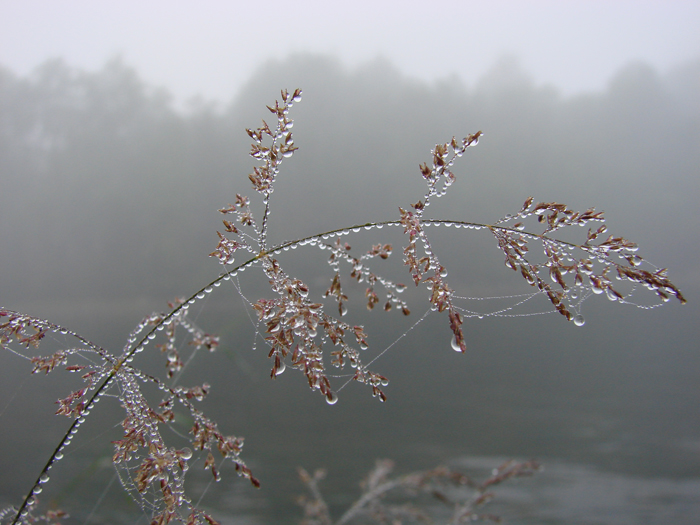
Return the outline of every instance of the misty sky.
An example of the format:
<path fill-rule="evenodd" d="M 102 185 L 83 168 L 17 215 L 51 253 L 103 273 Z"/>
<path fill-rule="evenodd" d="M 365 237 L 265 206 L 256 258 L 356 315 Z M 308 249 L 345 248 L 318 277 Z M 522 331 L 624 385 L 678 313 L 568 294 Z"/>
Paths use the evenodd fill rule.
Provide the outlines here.
<path fill-rule="evenodd" d="M 139 71 L 148 84 L 166 86 L 181 101 L 198 94 L 227 102 L 263 60 L 304 51 L 334 54 L 351 66 L 380 56 L 388 59 L 406 74 L 428 81 L 455 75 L 471 85 L 500 57 L 508 53 L 519 58 L 523 69 L 531 73 L 537 83 L 555 84 L 564 94 L 603 88 L 614 72 L 629 61 L 642 60 L 662 71 L 700 55 L 700 2 L 689 0 L 605 0 L 469 1 L 451 0 L 437 3 L 441 8 L 430 7 L 428 2 L 360 0 L 340 2 L 310 0 L 251 2 L 211 0 L 197 2 L 145 1 L 98 2 L 85 0 L 44 1 L 36 0 L 0 0 L 0 63 L 22 75 L 46 59 L 59 56 L 72 65 L 88 69 L 99 69 L 107 59 L 119 54 Z"/>

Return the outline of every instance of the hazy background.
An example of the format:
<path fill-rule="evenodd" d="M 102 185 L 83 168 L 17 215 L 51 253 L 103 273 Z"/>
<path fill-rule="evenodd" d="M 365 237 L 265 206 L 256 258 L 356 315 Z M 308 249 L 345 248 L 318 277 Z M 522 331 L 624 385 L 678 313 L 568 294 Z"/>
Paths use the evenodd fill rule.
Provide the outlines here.
<path fill-rule="evenodd" d="M 225 1 L 183 2 L 125 0 L 117 4 L 79 0 L 57 2 L 0 0 L 0 62 L 23 75 L 48 57 L 63 56 L 70 64 L 94 70 L 102 66 L 106 57 L 119 55 L 136 68 L 150 85 L 166 86 L 180 102 L 197 95 L 227 103 L 263 61 L 295 52 L 309 51 L 330 53 L 353 67 L 380 56 L 388 59 L 403 73 L 426 82 L 455 76 L 472 86 L 504 53 L 516 54 L 536 84 L 552 84 L 567 95 L 604 88 L 614 73 L 631 60 L 642 60 L 662 71 L 697 56 L 700 46 L 697 24 L 700 19 L 700 5 L 692 0 L 616 0 L 608 1 L 534 0 L 526 1 L 494 0 L 487 2 L 447 0 L 438 5 L 412 0 L 402 2 L 359 0 L 344 3 L 301 0 L 292 3 L 270 0 L 262 6 L 254 2 Z"/>
<path fill-rule="evenodd" d="M 434 315 L 374 366 L 391 378 L 384 406 L 355 384 L 343 391 L 339 405 L 328 407 L 292 370 L 270 383 L 265 353 L 249 351 L 254 334 L 234 292 L 220 291 L 201 305 L 200 323 L 223 336 L 222 349 L 183 379 L 187 384 L 208 380 L 214 387 L 207 409 L 217 414 L 223 429 L 246 436 L 245 457 L 265 486 L 257 493 L 240 483 L 221 483 L 204 499 L 226 523 L 295 522 L 296 466 L 329 468 L 328 501 L 336 512 L 356 495 L 356 483 L 378 457 L 394 457 L 402 473 L 443 462 L 486 471 L 504 457 L 540 458 L 549 470 L 508 494 L 501 510 L 511 523 L 691 523 L 700 511 L 700 449 L 698 319 L 700 116 L 699 6 L 692 2 L 510 2 L 445 4 L 436 14 L 421 5 L 354 4 L 341 10 L 317 3 L 248 5 L 150 3 L 116 8 L 90 3 L 0 2 L 0 304 L 61 323 L 116 351 L 137 321 L 175 296 L 189 294 L 219 272 L 216 262 L 206 256 L 214 248 L 221 217 L 215 210 L 249 189 L 249 140 L 243 128 L 257 126 L 281 88 L 304 88 L 304 100 L 293 109 L 295 142 L 301 149 L 285 165 L 274 195 L 271 235 L 273 242 L 363 221 L 389 219 L 424 193 L 418 168 L 436 142 L 483 129 L 485 139 L 457 165 L 458 183 L 430 215 L 487 222 L 517 211 L 527 196 L 605 210 L 611 231 L 639 242 L 641 255 L 669 271 L 690 302 L 649 312 L 593 300 L 584 303 L 585 327 L 577 329 L 556 315 L 468 322 L 469 354 L 460 357 L 450 350 L 446 319 Z M 27 363 L 6 353 L 0 383 L 0 505 L 14 503 L 27 490 L 67 423 L 53 417 L 53 400 L 77 387 L 73 378 L 29 376 Z M 103 403 L 75 449 L 58 467 L 44 499 L 66 507 L 81 524 L 111 478 L 109 440 L 118 439 L 120 414 Z M 458 243 L 444 241 L 439 248 L 450 269 L 450 283 L 467 294 L 484 296 L 524 291 L 502 265 L 502 256 L 488 236 L 460 231 Z M 367 322 L 376 353 L 405 331 L 412 321 L 378 312 L 367 320 L 358 292 L 354 322 Z M 283 259 L 288 269 L 315 284 L 317 296 L 327 288 L 325 254 L 297 251 Z M 133 522 L 129 505 L 119 518 L 120 488 L 114 486 L 107 501 L 99 504 L 91 522 Z M 349 241 L 361 251 L 377 239 L 402 240 L 387 230 Z M 265 293 L 264 283 L 248 271 L 245 283 L 251 301 Z M 384 271 L 402 276 L 400 252 Z M 426 309 L 421 302 L 414 304 L 413 321 Z"/>

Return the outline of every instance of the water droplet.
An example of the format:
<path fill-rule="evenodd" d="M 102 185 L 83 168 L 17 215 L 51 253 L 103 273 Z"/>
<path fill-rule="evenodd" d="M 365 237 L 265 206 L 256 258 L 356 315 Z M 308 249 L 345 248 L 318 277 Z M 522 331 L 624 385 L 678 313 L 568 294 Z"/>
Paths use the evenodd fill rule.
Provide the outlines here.
<path fill-rule="evenodd" d="M 610 301 L 617 301 L 618 299 L 618 298 L 612 290 L 608 288 L 606 291 L 607 296 Z"/>
<path fill-rule="evenodd" d="M 574 288 L 569 291 L 569 296 L 572 300 L 576 300 L 579 296 L 578 290 Z"/>
<path fill-rule="evenodd" d="M 193 455 L 192 450 L 186 447 L 180 451 L 180 455 L 184 460 L 188 460 L 191 459 L 192 455 Z"/>
<path fill-rule="evenodd" d="M 275 372 L 275 376 L 278 376 L 282 374 L 286 369 L 286 365 L 284 361 L 280 361 L 280 365 Z"/>
<path fill-rule="evenodd" d="M 574 324 L 579 327 L 583 326 L 585 324 L 585 320 L 583 316 L 581 314 L 577 314 L 573 319 Z"/>
<path fill-rule="evenodd" d="M 39 479 L 39 483 L 43 484 L 48 482 L 49 480 L 50 479 L 48 474 L 47 473 L 43 473 L 40 477 Z"/>
<path fill-rule="evenodd" d="M 333 405 L 337 403 L 338 399 L 338 398 L 337 394 L 331 391 L 327 391 L 329 392 L 326 395 L 326 400 L 329 405 Z"/>
<path fill-rule="evenodd" d="M 453 334 L 451 341 L 451 346 L 453 350 L 458 352 L 462 352 L 462 350 L 457 342 L 456 338 Z"/>
<path fill-rule="evenodd" d="M 340 303 L 339 308 L 339 312 L 341 316 L 345 316 L 347 313 L 347 308 L 344 303 Z"/>

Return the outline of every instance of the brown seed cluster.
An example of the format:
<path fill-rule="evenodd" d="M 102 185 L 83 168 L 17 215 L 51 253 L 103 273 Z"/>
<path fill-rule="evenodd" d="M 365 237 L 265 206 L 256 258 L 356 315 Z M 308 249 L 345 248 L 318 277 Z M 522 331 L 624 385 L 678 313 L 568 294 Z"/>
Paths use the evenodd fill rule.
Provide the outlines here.
<path fill-rule="evenodd" d="M 402 251 L 413 284 L 427 286 L 430 309 L 447 315 L 454 349 L 465 353 L 464 316 L 446 279 L 448 273 L 431 244 L 425 226 L 445 224 L 483 228 L 491 232 L 505 258 L 505 264 L 543 294 L 560 314 L 580 325 L 572 300 L 581 293 L 604 294 L 612 301 L 629 302 L 621 285 L 646 287 L 663 303 L 674 297 L 684 304 L 685 299 L 663 270 L 653 267 L 636 254 L 637 246 L 624 238 L 608 235 L 603 214 L 592 208 L 579 213 L 560 203 L 525 201 L 520 211 L 490 225 L 431 219 L 424 216 L 432 202 L 446 193 L 456 180 L 453 163 L 482 138 L 480 132 L 433 147 L 431 164 L 418 165 L 428 189 L 420 200 L 400 210 L 396 221 L 366 223 L 268 247 L 267 241 L 271 200 L 281 163 L 296 151 L 289 111 L 301 97 L 301 89 L 290 93 L 283 89 L 280 100 L 268 108 L 277 123 L 245 131 L 253 141 L 249 155 L 257 162 L 248 178 L 262 202 L 262 218 L 258 223 L 250 199 L 237 193 L 234 202 L 219 210 L 225 217 L 215 250 L 210 255 L 226 267 L 222 275 L 189 298 L 169 302 L 170 312 L 148 315 L 129 336 L 121 354 L 113 354 L 69 330 L 37 318 L 0 308 L 0 345 L 26 357 L 33 364 L 32 373 L 48 373 L 62 368 L 69 372 L 81 372 L 83 385 L 58 402 L 57 412 L 74 420 L 32 489 L 16 512 L 13 523 L 34 523 L 40 518 L 33 515 L 42 484 L 48 482 L 48 473 L 91 410 L 106 393 L 118 398 L 125 412 L 122 438 L 114 441 L 113 459 L 125 487 L 152 517 L 152 523 L 217 524 L 211 516 L 195 507 L 185 491 L 185 478 L 192 456 L 198 453 L 216 481 L 221 479 L 221 465 L 227 461 L 256 487 L 260 484 L 241 458 L 243 439 L 222 433 L 215 422 L 194 405 L 205 399 L 212 387 L 206 383 L 186 387 L 179 384 L 179 377 L 188 360 L 200 349 L 216 351 L 220 339 L 201 330 L 187 315 L 190 305 L 209 294 L 216 285 L 251 266 L 262 268 L 272 294 L 252 304 L 272 364 L 270 374 L 273 379 L 289 368 L 300 371 L 311 389 L 319 392 L 332 405 L 339 399 L 327 371 L 326 359 L 337 369 L 351 368 L 348 378 L 371 387 L 372 395 L 385 402 L 386 377 L 369 369 L 362 357 L 370 342 L 364 327 L 344 321 L 349 301 L 341 265 L 349 267 L 349 279 L 366 285 L 364 295 L 368 311 L 383 303 L 383 310 L 410 313 L 407 302 L 399 296 L 407 287 L 384 277 L 373 267 L 392 256 L 393 246 L 379 242 L 360 255 L 353 255 L 351 246 L 339 238 L 353 231 L 386 225 L 401 226 L 407 239 Z M 533 462 L 504 464 L 481 484 L 443 468 L 390 480 L 391 464 L 383 462 L 368 476 L 363 497 L 350 514 L 364 512 L 386 523 L 396 523 L 402 512 L 414 518 L 422 517 L 408 508 L 389 508 L 380 501 L 385 492 L 398 487 L 415 492 L 428 489 L 440 500 L 449 498 L 437 484 L 469 485 L 476 493 L 468 502 L 456 504 L 454 523 L 491 518 L 474 510 L 492 497 L 486 489 L 508 479 L 531 474 L 539 467 Z M 330 283 L 324 293 L 315 294 L 305 282 L 287 273 L 276 256 L 283 250 L 309 245 L 329 252 Z M 154 340 L 153 346 L 165 356 L 165 381 L 142 371 L 131 363 Z M 324 476 L 301 473 L 315 497 L 304 504 L 309 523 L 326 523 L 329 517 L 315 485 Z M 177 447 L 167 444 L 160 430 L 164 427 L 177 426 L 176 410 L 183 410 L 189 423 L 189 447 Z M 79 345 L 44 355 L 31 355 L 50 332 L 74 338 Z M 572 226 L 589 227 L 584 241 L 577 244 L 559 239 L 553 234 Z M 144 384 L 162 393 L 156 402 L 148 398 Z M 246 252 L 247 261 L 234 266 L 235 255 Z M 56 511 L 46 521 L 65 517 Z M 333 305 L 334 314 L 329 313 L 326 302 Z"/>

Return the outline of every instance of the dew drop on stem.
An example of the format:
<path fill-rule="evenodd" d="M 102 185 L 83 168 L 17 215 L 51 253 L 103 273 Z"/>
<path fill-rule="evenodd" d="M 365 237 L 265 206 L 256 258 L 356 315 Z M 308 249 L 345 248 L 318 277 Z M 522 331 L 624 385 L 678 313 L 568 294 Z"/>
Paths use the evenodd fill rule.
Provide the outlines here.
<path fill-rule="evenodd" d="M 581 314 L 577 314 L 573 319 L 575 326 L 580 327 L 584 325 L 585 324 L 585 320 L 583 316 Z"/>
<path fill-rule="evenodd" d="M 326 395 L 326 400 L 329 405 L 333 405 L 337 403 L 338 399 L 338 398 L 337 394 L 331 391 L 327 391 L 329 392 Z"/>

